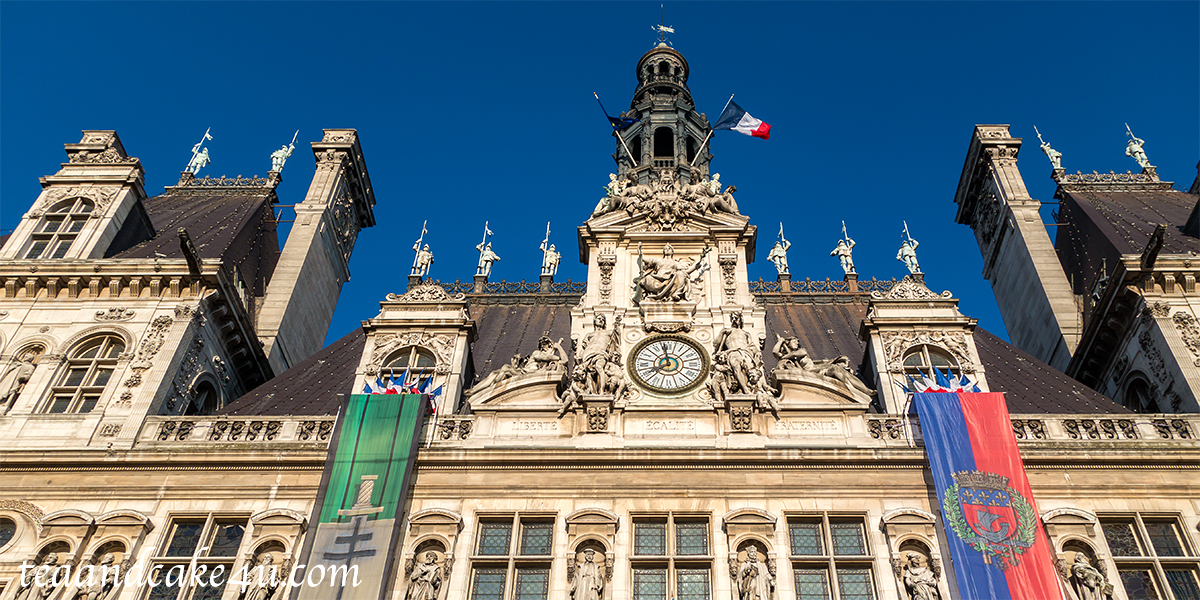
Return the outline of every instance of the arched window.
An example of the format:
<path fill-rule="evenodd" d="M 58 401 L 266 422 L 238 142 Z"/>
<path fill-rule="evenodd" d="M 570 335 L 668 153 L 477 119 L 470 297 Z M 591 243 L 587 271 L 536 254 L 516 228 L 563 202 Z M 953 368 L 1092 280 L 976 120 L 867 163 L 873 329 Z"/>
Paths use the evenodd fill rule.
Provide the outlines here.
<path fill-rule="evenodd" d="M 17 529 L 17 524 L 13 519 L 6 517 L 0 517 L 0 548 L 4 548 L 15 537 Z"/>
<path fill-rule="evenodd" d="M 922 374 L 932 377 L 934 368 L 942 372 L 948 371 L 953 374 L 959 374 L 958 365 L 950 354 L 939 347 L 928 345 L 922 345 L 910 349 L 904 358 L 903 363 L 905 372 L 913 375 Z"/>
<path fill-rule="evenodd" d="M 686 152 L 687 160 L 690 165 L 695 159 L 697 149 L 695 139 L 691 136 L 687 136 L 686 141 Z"/>
<path fill-rule="evenodd" d="M 81 198 L 59 202 L 49 209 L 38 225 L 30 246 L 24 257 L 26 259 L 35 259 L 39 258 L 58 259 L 67 255 L 71 245 L 83 227 L 94 208 L 92 202 Z"/>
<path fill-rule="evenodd" d="M 91 411 L 98 402 L 116 367 L 117 358 L 125 349 L 125 344 L 121 337 L 114 335 L 101 335 L 84 340 L 72 349 L 67 360 L 67 366 L 57 385 L 51 388 L 51 400 L 45 410 L 49 413 L 86 413 Z"/>
<path fill-rule="evenodd" d="M 634 156 L 632 158 L 635 164 L 640 164 L 642 157 L 642 139 L 639 134 L 634 140 L 632 150 Z"/>
<path fill-rule="evenodd" d="M 654 131 L 654 157 L 674 157 L 674 142 L 673 131 L 668 127 L 660 127 Z"/>
<path fill-rule="evenodd" d="M 1153 413 L 1158 412 L 1157 403 L 1147 380 L 1139 374 L 1131 378 L 1126 385 L 1122 398 L 1122 402 L 1124 406 L 1137 413 Z"/>
<path fill-rule="evenodd" d="M 202 381 L 193 388 L 191 395 L 191 400 L 184 410 L 184 415 L 209 415 L 214 414 L 221 405 L 221 396 L 219 392 L 211 382 L 207 381 Z"/>
<path fill-rule="evenodd" d="M 437 362 L 434 354 L 423 348 L 416 346 L 408 346 L 393 354 L 380 370 L 390 377 L 399 378 L 408 372 L 407 379 L 402 383 L 411 385 L 418 384 L 425 380 L 433 377 Z"/>

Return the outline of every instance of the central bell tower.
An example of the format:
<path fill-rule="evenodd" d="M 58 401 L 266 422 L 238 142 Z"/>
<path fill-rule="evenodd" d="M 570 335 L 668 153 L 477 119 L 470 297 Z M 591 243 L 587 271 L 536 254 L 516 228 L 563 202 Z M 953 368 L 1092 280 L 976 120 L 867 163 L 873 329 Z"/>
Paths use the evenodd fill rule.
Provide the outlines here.
<path fill-rule="evenodd" d="M 623 178 L 633 176 L 641 185 L 649 184 L 653 169 L 672 169 L 676 180 L 685 183 L 694 183 L 708 176 L 708 166 L 711 156 L 702 145 L 711 127 L 706 117 L 696 112 L 694 102 L 687 84 L 689 73 L 688 63 L 683 55 L 665 43 L 660 43 L 638 60 L 636 72 L 638 82 L 628 111 L 622 116 L 639 120 L 633 126 L 613 134 L 620 137 L 614 157 L 618 164 L 618 175 Z"/>

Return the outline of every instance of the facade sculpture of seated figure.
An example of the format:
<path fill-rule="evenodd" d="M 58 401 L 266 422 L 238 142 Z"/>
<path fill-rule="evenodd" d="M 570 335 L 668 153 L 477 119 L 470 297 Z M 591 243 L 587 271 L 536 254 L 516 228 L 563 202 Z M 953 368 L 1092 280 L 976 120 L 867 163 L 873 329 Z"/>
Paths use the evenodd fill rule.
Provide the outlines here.
<path fill-rule="evenodd" d="M 798 371 L 807 372 L 838 381 L 853 390 L 872 397 L 876 391 L 869 388 L 851 372 L 849 358 L 844 355 L 829 359 L 814 361 L 796 337 L 784 338 L 776 334 L 777 340 L 771 352 L 778 360 L 774 372 Z"/>
<path fill-rule="evenodd" d="M 673 247 L 669 244 L 664 245 L 662 258 L 647 257 L 643 254 L 640 242 L 638 248 L 638 262 L 641 269 L 640 275 L 633 281 L 640 299 L 664 302 L 673 302 L 690 301 L 691 275 L 702 266 L 704 259 L 711 248 L 706 247 L 697 261 L 687 258 L 675 260 Z"/>
<path fill-rule="evenodd" d="M 544 335 L 538 341 L 538 349 L 529 356 L 523 367 L 524 372 L 529 373 L 546 370 L 565 370 L 568 358 L 563 346 L 561 337 L 557 342 L 552 341 L 548 336 Z"/>

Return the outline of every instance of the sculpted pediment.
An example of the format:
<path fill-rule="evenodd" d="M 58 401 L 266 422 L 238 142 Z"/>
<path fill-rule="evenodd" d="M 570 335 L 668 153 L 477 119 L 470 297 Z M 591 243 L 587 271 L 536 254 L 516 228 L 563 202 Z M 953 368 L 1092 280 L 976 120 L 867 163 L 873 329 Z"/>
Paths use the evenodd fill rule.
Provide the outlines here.
<path fill-rule="evenodd" d="M 593 230 L 604 229 L 619 229 L 630 233 L 682 231 L 691 232 L 705 232 L 713 230 L 734 230 L 739 231 L 745 228 L 749 221 L 749 217 L 727 213 L 701 213 L 690 210 L 684 210 L 668 224 L 664 224 L 661 217 L 657 218 L 649 211 L 635 211 L 631 214 L 623 209 L 594 217 L 588 221 L 585 226 Z"/>

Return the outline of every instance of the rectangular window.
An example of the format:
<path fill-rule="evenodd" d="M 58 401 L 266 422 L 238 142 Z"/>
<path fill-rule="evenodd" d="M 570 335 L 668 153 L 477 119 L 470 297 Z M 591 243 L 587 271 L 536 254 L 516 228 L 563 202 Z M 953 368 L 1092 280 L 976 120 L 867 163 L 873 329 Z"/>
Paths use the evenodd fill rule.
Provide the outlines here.
<path fill-rule="evenodd" d="M 1156 556 L 1163 557 L 1180 557 L 1185 556 L 1184 550 L 1175 523 L 1168 521 L 1155 521 L 1145 520 L 1145 526 L 1150 540 L 1150 544 L 1153 548 Z"/>
<path fill-rule="evenodd" d="M 1153 583 L 1153 578 L 1150 571 L 1145 569 L 1123 569 L 1119 571 L 1121 581 L 1125 588 L 1127 597 L 1131 600 L 1159 600 L 1160 597 L 1157 592 Z"/>
<path fill-rule="evenodd" d="M 710 574 L 708 569 L 676 569 L 676 600 L 710 600 Z"/>
<path fill-rule="evenodd" d="M 860 556 L 865 554 L 865 545 L 863 533 L 863 524 L 859 522 L 850 522 L 846 523 L 830 522 L 832 541 L 835 555 L 851 555 Z"/>
<path fill-rule="evenodd" d="M 635 555 L 644 555 L 661 556 L 666 554 L 666 522 L 635 522 L 634 529 Z"/>
<path fill-rule="evenodd" d="M 33 259 L 40 258 L 42 254 L 50 243 L 49 240 L 35 240 L 25 256 L 25 259 Z"/>
<path fill-rule="evenodd" d="M 708 555 L 708 522 L 692 523 L 681 523 L 677 522 L 675 526 L 676 534 L 676 553 L 682 555 Z"/>
<path fill-rule="evenodd" d="M 485 522 L 481 525 L 477 555 L 498 556 L 508 555 L 510 547 L 512 522 Z"/>
<path fill-rule="evenodd" d="M 633 600 L 666 600 L 666 569 L 633 569 Z"/>
<path fill-rule="evenodd" d="M 474 563 L 471 567 L 470 600 L 547 600 L 552 564 L 554 520 L 552 516 L 536 515 L 527 518 L 518 513 L 504 517 L 488 516 L 480 520 Z"/>
<path fill-rule="evenodd" d="M 520 555 L 551 555 L 552 529 L 552 522 L 523 522 L 522 527 Z"/>
<path fill-rule="evenodd" d="M 225 590 L 225 584 L 216 586 L 208 585 L 210 575 L 220 567 L 226 575 L 225 580 L 232 576 L 245 531 L 246 518 L 216 517 L 210 515 L 177 519 L 171 522 L 168 535 L 149 568 L 155 571 L 155 580 L 161 583 L 149 591 L 145 597 L 149 600 L 220 600 Z M 186 576 L 192 564 L 196 564 L 194 573 L 205 573 L 197 579 L 204 579 L 205 585 L 194 585 L 192 579 Z M 173 585 L 167 586 L 164 581 L 170 572 Z M 176 581 L 181 570 L 185 574 L 181 580 Z"/>
<path fill-rule="evenodd" d="M 1142 556 L 1135 533 L 1135 523 L 1131 521 L 1103 521 L 1102 526 L 1105 537 L 1113 556 Z"/>
<path fill-rule="evenodd" d="M 471 594 L 471 600 L 503 600 L 506 577 L 506 569 L 500 568 L 476 568 L 474 572 Z"/>
<path fill-rule="evenodd" d="M 839 568 L 837 572 L 839 594 L 842 600 L 874 600 L 874 593 L 869 569 L 857 568 Z"/>
<path fill-rule="evenodd" d="M 829 600 L 831 597 L 827 570 L 823 569 L 814 569 L 794 568 L 795 587 L 797 600 Z"/>
<path fill-rule="evenodd" d="M 549 574 L 549 569 L 533 569 L 517 568 L 515 583 L 516 585 L 515 600 L 545 600 L 548 594 Z"/>
<path fill-rule="evenodd" d="M 1118 574 L 1118 578 L 1128 600 L 1152 599 L 1157 600 L 1185 600 L 1200 599 L 1200 556 L 1194 553 L 1178 519 L 1155 515 L 1135 514 L 1131 516 L 1100 517 L 1100 525 Z"/>
<path fill-rule="evenodd" d="M 870 553 L 867 542 L 865 522 L 861 517 L 854 518 L 824 515 L 817 516 L 799 516 L 788 519 L 789 540 L 797 600 L 872 600 L 876 598 L 869 560 Z"/>
<path fill-rule="evenodd" d="M 820 522 L 790 522 L 789 531 L 791 550 L 792 555 L 824 555 Z"/>

